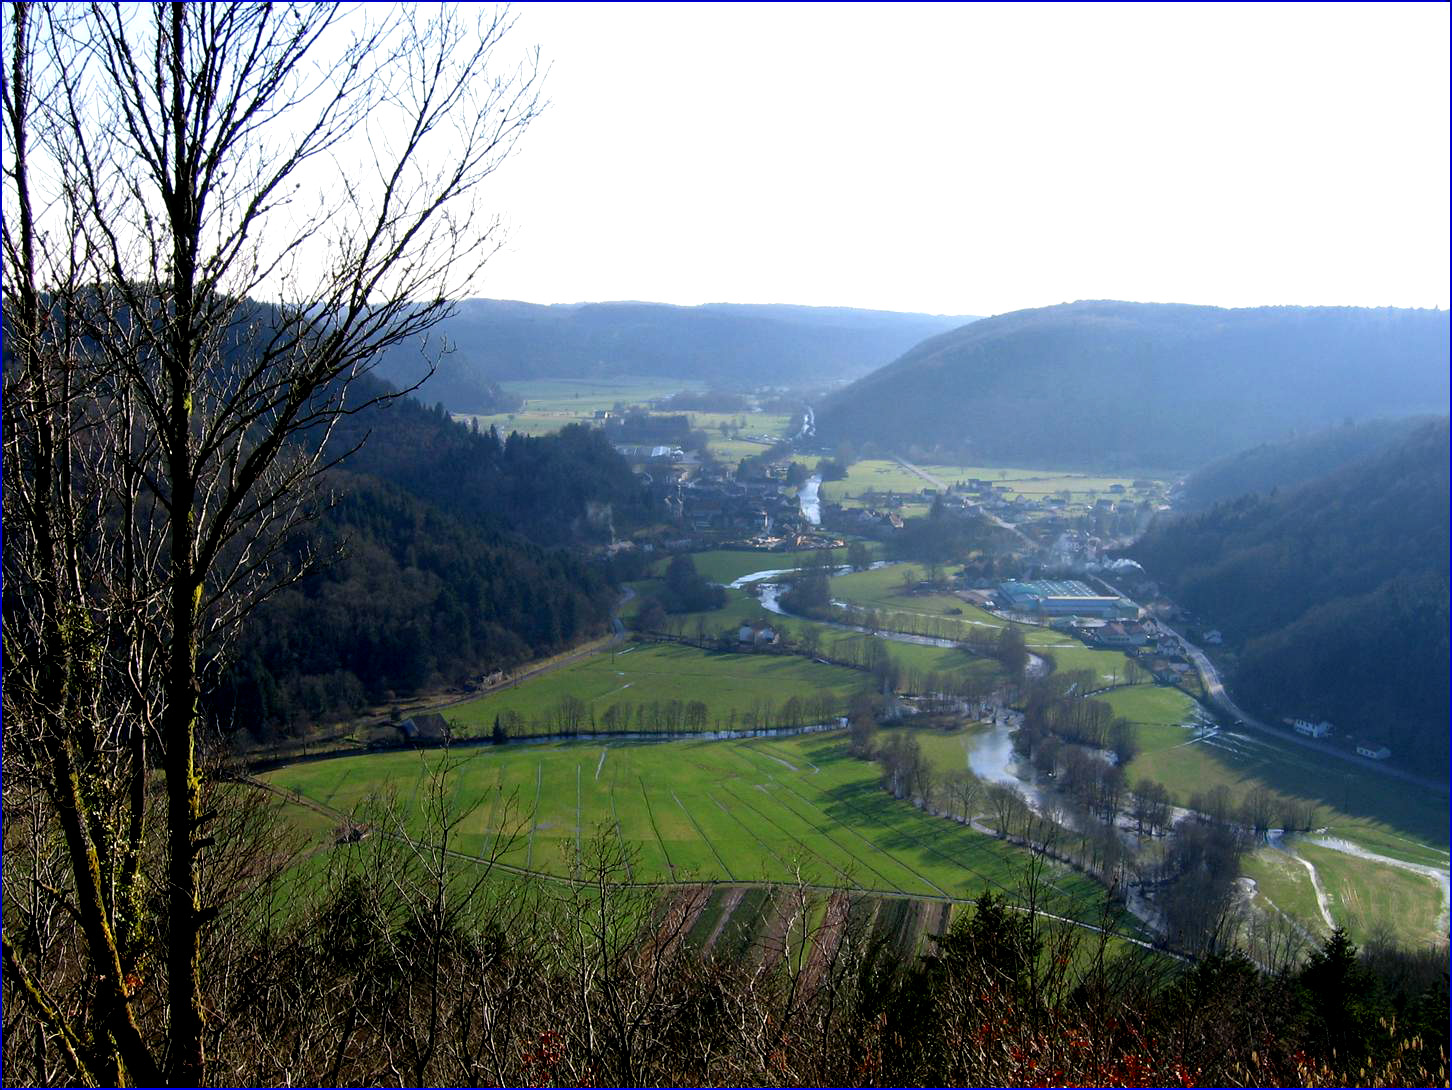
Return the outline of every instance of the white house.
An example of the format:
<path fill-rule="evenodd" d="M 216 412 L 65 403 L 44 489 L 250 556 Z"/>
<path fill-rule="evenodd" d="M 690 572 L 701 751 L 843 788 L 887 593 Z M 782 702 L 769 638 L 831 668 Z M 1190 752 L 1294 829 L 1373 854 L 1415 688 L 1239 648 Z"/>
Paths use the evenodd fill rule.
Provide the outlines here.
<path fill-rule="evenodd" d="M 1328 721 L 1323 721 L 1316 723 L 1301 719 L 1295 719 L 1290 721 L 1293 728 L 1300 734 L 1315 738 L 1323 738 L 1329 736 L 1333 729 L 1332 724 Z"/>
<path fill-rule="evenodd" d="M 739 642 L 745 644 L 774 644 L 777 640 L 777 635 L 770 626 L 741 625 L 738 635 Z"/>

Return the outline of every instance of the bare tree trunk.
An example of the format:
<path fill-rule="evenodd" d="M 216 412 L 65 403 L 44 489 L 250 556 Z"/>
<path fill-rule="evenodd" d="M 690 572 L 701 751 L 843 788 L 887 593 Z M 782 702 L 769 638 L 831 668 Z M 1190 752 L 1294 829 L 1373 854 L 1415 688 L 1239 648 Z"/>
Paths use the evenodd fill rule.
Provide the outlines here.
<path fill-rule="evenodd" d="M 7 761 L 47 802 L 37 835 L 57 835 L 68 864 L 64 882 L 43 892 L 46 905 L 66 906 L 86 963 L 47 970 L 48 954 L 11 943 L 12 893 L 6 894 L 5 983 L 42 1029 L 35 1078 L 60 1064 L 74 1081 L 197 1085 L 207 1080 L 208 929 L 227 893 L 206 880 L 213 849 L 201 766 L 202 694 L 248 611 L 301 571 L 280 549 L 308 516 L 317 480 L 341 455 L 327 444 L 337 420 L 390 395 L 349 391 L 383 351 L 426 334 L 467 291 L 497 243 L 477 193 L 538 111 L 536 60 L 501 78 L 487 66 L 510 21 L 497 11 L 468 26 L 452 8 L 425 14 L 404 6 L 344 27 L 333 5 L 173 4 L 162 7 L 11 4 L 6 10 L 4 289 L 8 359 L 4 377 L 5 701 Z M 308 212 L 298 179 L 357 137 L 374 161 Z M 145 850 L 151 760 L 166 776 L 159 851 Z M 337 58 L 316 55 L 333 38 L 346 39 Z M 153 899 L 164 904 L 164 920 L 147 915 Z"/>

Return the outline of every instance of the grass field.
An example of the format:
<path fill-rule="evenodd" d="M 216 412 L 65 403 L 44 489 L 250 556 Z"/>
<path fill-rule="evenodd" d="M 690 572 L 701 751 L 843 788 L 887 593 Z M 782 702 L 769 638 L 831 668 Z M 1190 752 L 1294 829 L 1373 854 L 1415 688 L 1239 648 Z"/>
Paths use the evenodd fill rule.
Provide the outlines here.
<path fill-rule="evenodd" d="M 533 435 L 552 433 L 571 423 L 591 419 L 597 410 L 609 410 L 618 404 L 641 405 L 652 399 L 667 397 L 687 389 L 699 388 L 699 384 L 684 380 L 668 380 L 646 377 L 622 377 L 605 380 L 545 379 L 501 382 L 501 387 L 523 399 L 524 404 L 517 412 L 473 416 L 482 431 L 494 425 L 503 436 L 512 431 Z M 461 413 L 456 419 L 469 419 Z"/>
<path fill-rule="evenodd" d="M 745 458 L 752 457 L 765 453 L 769 449 L 766 444 L 740 439 L 723 438 L 717 433 L 708 432 L 709 440 L 706 448 L 716 460 L 724 465 L 734 468 Z"/>
<path fill-rule="evenodd" d="M 461 852 L 482 856 L 497 849 L 506 865 L 547 874 L 564 874 L 566 851 L 601 827 L 619 837 L 634 855 L 630 878 L 638 882 L 792 882 L 798 873 L 813 884 L 934 898 L 975 896 L 983 890 L 1014 891 L 1025 858 L 1019 849 L 893 799 L 877 787 L 877 767 L 848 757 L 845 739 L 837 733 L 770 740 L 593 745 L 525 745 L 369 755 L 295 765 L 264 774 L 268 783 L 333 811 L 349 811 L 387 790 L 417 822 L 418 796 L 436 769 L 449 762 L 447 788 L 456 805 L 469 813 L 455 835 Z M 1064 909 L 1089 920 L 1103 890 L 1075 872 L 1062 871 L 1053 879 Z"/>
<path fill-rule="evenodd" d="M 1192 793 L 1225 784 L 1237 799 L 1259 784 L 1281 795 L 1315 801 L 1319 822 L 1331 835 L 1348 839 L 1374 852 L 1416 863 L 1447 866 L 1447 794 L 1409 789 L 1405 783 L 1371 769 L 1328 762 L 1326 758 L 1291 743 L 1263 735 L 1240 735 L 1223 731 L 1200 741 L 1156 747 L 1148 744 L 1125 770 L 1132 782 L 1144 776 L 1164 784 L 1182 805 Z"/>
<path fill-rule="evenodd" d="M 892 461 L 869 459 L 856 462 L 849 466 L 847 476 L 841 480 L 823 483 L 819 492 L 823 501 L 837 503 L 845 507 L 861 507 L 869 505 L 859 497 L 865 492 L 894 492 L 900 495 L 919 494 L 923 488 L 930 487 L 926 481 Z"/>
<path fill-rule="evenodd" d="M 755 597 L 740 589 L 727 588 L 727 602 L 723 609 L 675 616 L 670 619 L 688 637 L 693 636 L 699 620 L 708 636 L 754 621 L 766 622 L 788 639 L 798 640 L 807 629 L 815 630 L 820 641 L 819 651 L 828 658 L 852 660 L 850 645 L 863 639 L 861 634 L 839 630 L 811 621 L 767 612 Z M 906 668 L 939 673 L 968 670 L 991 673 L 999 669 L 993 661 L 953 648 L 944 648 L 888 641 L 889 654 Z M 648 596 L 659 584 L 655 581 L 641 581 L 633 585 L 641 597 Z M 728 557 L 752 554 L 722 553 L 717 555 Z M 627 612 L 627 618 L 633 618 L 638 607 Z M 781 557 L 789 554 L 767 554 Z"/>
<path fill-rule="evenodd" d="M 530 435 L 550 434 L 572 423 L 593 420 L 595 412 L 623 406 L 645 406 L 653 400 L 666 398 L 683 391 L 701 389 L 701 383 L 646 377 L 603 380 L 546 379 L 501 382 L 503 389 L 524 399 L 522 407 L 515 412 L 482 415 L 458 414 L 456 419 L 477 421 L 481 431 L 495 426 L 503 436 L 515 431 Z M 709 438 L 708 449 L 716 459 L 731 465 L 768 449 L 763 443 L 722 436 L 718 425 L 740 426 L 742 436 L 780 437 L 790 424 L 790 416 L 777 413 L 742 412 L 738 413 L 687 412 L 692 429 L 703 429 Z"/>
<path fill-rule="evenodd" d="M 1256 881 L 1258 901 L 1268 901 L 1277 909 L 1301 925 L 1311 936 L 1322 937 L 1328 932 L 1319 909 L 1313 882 L 1307 868 L 1289 853 L 1275 848 L 1264 848 L 1243 858 L 1240 872 Z"/>
<path fill-rule="evenodd" d="M 1091 670 L 1106 685 L 1122 678 L 1126 657 L 1119 652 L 1095 650 L 1070 637 L 1046 627 L 1007 622 L 951 594 L 917 594 L 905 592 L 905 581 L 914 583 L 927 575 L 923 565 L 903 562 L 868 571 L 833 577 L 830 589 L 834 598 L 852 605 L 879 611 L 879 622 L 885 627 L 914 631 L 914 618 L 934 619 L 928 627 L 950 638 L 962 638 L 971 629 L 998 631 L 1010 623 L 1024 633 L 1026 645 L 1033 651 L 1053 656 L 1058 671 Z"/>
<path fill-rule="evenodd" d="M 1442 907 L 1442 896 L 1436 884 L 1430 878 L 1392 866 L 1359 858 L 1321 846 L 1298 840 L 1295 851 L 1314 866 L 1326 891 L 1332 917 L 1337 924 L 1346 928 L 1355 942 L 1363 943 L 1381 927 L 1389 928 L 1393 936 L 1403 943 L 1418 944 L 1447 940 L 1447 931 L 1438 925 Z"/>
<path fill-rule="evenodd" d="M 574 415 L 592 415 L 597 410 L 610 410 L 617 404 L 644 405 L 650 400 L 669 397 L 686 390 L 700 389 L 702 384 L 689 380 L 622 376 L 603 380 L 567 379 L 541 379 L 521 381 L 505 381 L 500 384 L 506 391 L 522 398 L 527 410 L 567 413 Z"/>
<path fill-rule="evenodd" d="M 746 715 L 760 713 L 768 701 L 778 709 L 793 696 L 805 699 L 829 694 L 837 707 L 844 707 L 851 695 L 871 686 L 870 676 L 858 671 L 813 662 L 801 657 L 707 652 L 674 644 L 627 645 L 613 654 L 603 653 L 518 685 L 443 709 L 443 713 L 461 738 L 488 734 L 496 715 L 514 710 L 529 724 L 541 723 L 539 734 L 553 729 L 554 713 L 563 698 L 570 695 L 586 703 L 586 719 L 599 718 L 611 704 L 641 705 L 672 700 L 705 702 L 713 729 L 741 724 Z"/>
<path fill-rule="evenodd" d="M 1005 490 L 1010 498 L 1021 494 L 1031 499 L 1068 492 L 1070 503 L 1091 504 L 1099 498 L 1115 495 L 1124 498 L 1137 498 L 1159 492 L 1159 486 L 1149 491 L 1134 490 L 1132 477 L 1101 476 L 1065 471 L 1008 467 L 921 465 L 923 472 L 947 485 L 974 478 L 989 481 Z M 934 487 L 921 477 L 892 460 L 868 459 L 851 464 L 846 479 L 823 484 L 823 498 L 847 507 L 866 506 L 861 497 L 864 492 L 893 492 L 900 495 L 918 493 L 925 487 Z M 1109 491 L 1115 485 L 1123 486 L 1123 493 L 1114 494 Z"/>
<path fill-rule="evenodd" d="M 1156 753 L 1189 743 L 1194 734 L 1188 727 L 1202 714 L 1197 703 L 1181 690 L 1150 684 L 1141 684 L 1114 689 L 1095 698 L 1109 703 L 1116 716 L 1127 719 L 1138 727 L 1140 744 L 1142 753 Z"/>
<path fill-rule="evenodd" d="M 1134 477 L 1101 476 L 1065 471 L 1003 467 L 969 466 L 924 466 L 920 467 L 927 473 L 948 483 L 973 478 L 987 480 L 1008 490 L 1009 494 L 1037 498 L 1058 493 L 1068 493 L 1072 503 L 1091 503 L 1098 498 L 1115 495 L 1131 498 L 1143 494 L 1133 487 Z M 1125 490 L 1120 494 L 1112 494 L 1109 489 L 1118 484 Z"/>

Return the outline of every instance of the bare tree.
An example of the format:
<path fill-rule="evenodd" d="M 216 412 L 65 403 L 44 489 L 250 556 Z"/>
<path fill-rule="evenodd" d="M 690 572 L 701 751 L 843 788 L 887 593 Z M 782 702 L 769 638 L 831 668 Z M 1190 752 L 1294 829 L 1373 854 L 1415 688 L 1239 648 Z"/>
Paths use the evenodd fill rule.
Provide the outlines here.
<path fill-rule="evenodd" d="M 468 20 L 452 9 L 344 13 L 330 5 L 286 4 L 54 6 L 17 3 L 6 9 L 4 303 L 16 364 L 5 372 L 5 578 L 21 592 L 5 612 L 5 711 L 11 770 L 39 785 L 48 807 L 34 832 L 63 842 L 67 881 L 52 894 L 75 919 L 93 987 L 54 995 L 34 944 L 4 942 L 5 975 L 75 1080 L 199 1085 L 206 1078 L 203 937 L 219 906 L 203 903 L 202 870 L 217 824 L 198 756 L 202 690 L 248 611 L 304 567 L 307 557 L 283 548 L 313 509 L 317 479 L 345 453 L 328 442 L 339 420 L 388 395 L 356 385 L 384 350 L 420 340 L 468 289 L 497 245 L 496 221 L 484 212 L 481 188 L 539 110 L 537 60 L 500 75 L 492 65 L 510 22 L 505 12 Z M 164 898 L 164 953 L 143 973 L 147 896 Z M 160 821 L 164 859 L 144 852 L 151 820 Z M 149 807 L 152 777 L 161 780 L 165 804 Z"/>

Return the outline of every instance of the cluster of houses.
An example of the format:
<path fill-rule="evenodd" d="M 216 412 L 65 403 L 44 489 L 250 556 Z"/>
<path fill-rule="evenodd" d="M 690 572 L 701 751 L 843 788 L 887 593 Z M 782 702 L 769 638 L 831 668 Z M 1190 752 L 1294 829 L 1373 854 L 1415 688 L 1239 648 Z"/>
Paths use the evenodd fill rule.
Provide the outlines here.
<path fill-rule="evenodd" d="M 901 530 L 904 525 L 902 517 L 895 511 L 872 508 L 843 508 L 837 505 L 824 505 L 823 510 L 823 522 L 830 521 L 832 525 L 862 533 L 870 534 L 874 531 L 890 531 Z"/>
<path fill-rule="evenodd" d="M 780 533 L 796 529 L 801 519 L 799 505 L 795 497 L 781 491 L 786 468 L 771 467 L 768 472 L 746 477 L 734 477 L 722 467 L 710 463 L 688 480 L 686 470 L 674 466 L 658 467 L 653 465 L 638 473 L 665 520 L 694 533 L 719 533 L 748 537 L 776 530 Z"/>
<path fill-rule="evenodd" d="M 1330 737 L 1333 733 L 1333 724 L 1326 720 L 1316 721 L 1288 717 L 1281 720 L 1301 735 L 1318 739 Z M 1391 751 L 1387 746 L 1373 742 L 1365 742 L 1356 745 L 1356 753 L 1363 757 L 1375 760 L 1385 760 L 1391 757 Z"/>

